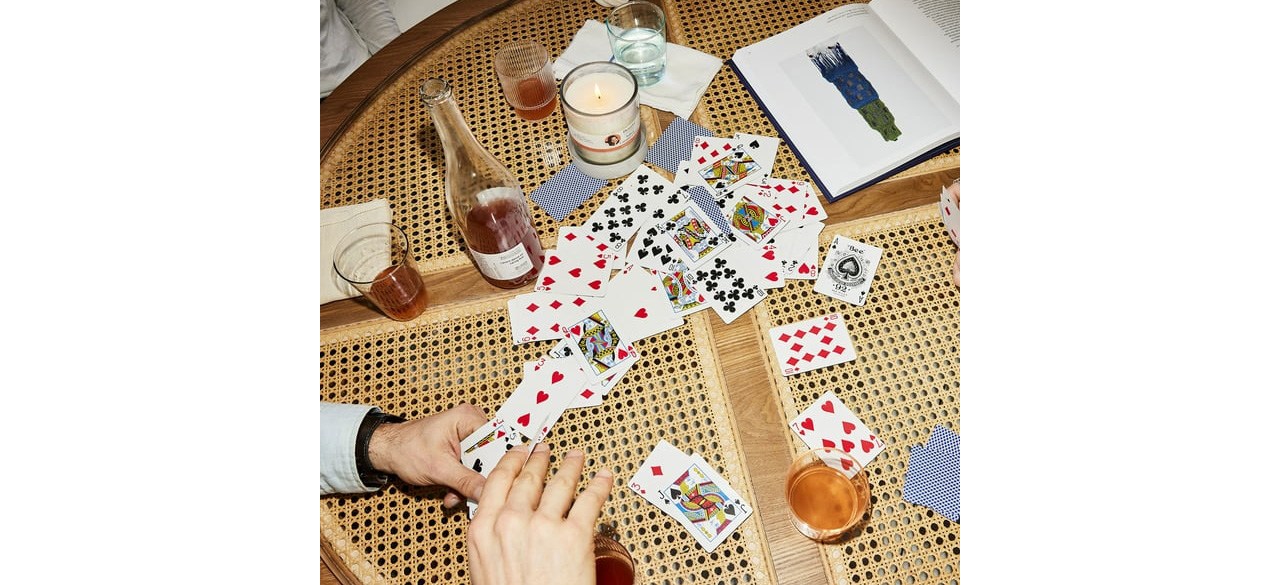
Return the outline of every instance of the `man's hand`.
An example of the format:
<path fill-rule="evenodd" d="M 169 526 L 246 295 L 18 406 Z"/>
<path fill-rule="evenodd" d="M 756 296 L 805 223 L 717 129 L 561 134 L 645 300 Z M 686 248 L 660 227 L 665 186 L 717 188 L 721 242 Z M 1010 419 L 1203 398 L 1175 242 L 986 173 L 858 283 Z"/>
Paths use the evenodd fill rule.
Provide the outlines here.
<path fill-rule="evenodd" d="M 479 408 L 469 403 L 462 403 L 446 411 L 410 422 L 395 424 L 383 424 L 377 427 L 370 439 L 369 458 L 374 468 L 381 472 L 394 474 L 407 483 L 424 486 L 443 485 L 455 490 L 444 497 L 443 505 L 448 508 L 455 506 L 466 498 L 479 499 L 485 481 L 484 477 L 461 464 L 460 441 L 488 421 Z"/>
<path fill-rule="evenodd" d="M 530 455 L 528 446 L 513 448 L 505 454 L 492 471 L 474 517 L 469 525 L 467 542 L 471 581 L 475 585 L 595 585 L 595 569 L 593 547 L 594 526 L 612 487 L 613 475 L 604 468 L 592 478 L 583 492 L 574 499 L 584 466 L 584 453 L 574 449 L 567 453 L 554 477 L 543 487 L 551 455 L 546 444 L 538 444 Z"/>

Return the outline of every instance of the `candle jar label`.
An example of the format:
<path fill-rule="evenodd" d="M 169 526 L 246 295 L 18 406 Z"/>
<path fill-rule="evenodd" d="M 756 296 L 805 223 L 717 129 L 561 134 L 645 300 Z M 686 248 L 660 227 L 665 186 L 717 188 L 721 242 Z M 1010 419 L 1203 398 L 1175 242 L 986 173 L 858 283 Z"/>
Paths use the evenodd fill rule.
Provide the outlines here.
<path fill-rule="evenodd" d="M 631 155 L 639 145 L 640 121 L 638 115 L 625 127 L 606 134 L 599 134 L 579 129 L 569 124 L 569 135 L 582 158 L 590 162 L 615 162 Z"/>

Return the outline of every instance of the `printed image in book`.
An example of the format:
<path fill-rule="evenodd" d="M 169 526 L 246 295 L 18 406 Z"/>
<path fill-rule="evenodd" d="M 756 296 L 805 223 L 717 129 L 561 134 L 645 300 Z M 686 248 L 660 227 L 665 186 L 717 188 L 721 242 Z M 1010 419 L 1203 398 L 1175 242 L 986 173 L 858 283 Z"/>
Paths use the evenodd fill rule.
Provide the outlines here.
<path fill-rule="evenodd" d="M 736 52 L 730 63 L 778 128 L 829 201 L 834 201 L 959 143 L 959 1 L 875 0 L 868 4 L 849 4 Z"/>

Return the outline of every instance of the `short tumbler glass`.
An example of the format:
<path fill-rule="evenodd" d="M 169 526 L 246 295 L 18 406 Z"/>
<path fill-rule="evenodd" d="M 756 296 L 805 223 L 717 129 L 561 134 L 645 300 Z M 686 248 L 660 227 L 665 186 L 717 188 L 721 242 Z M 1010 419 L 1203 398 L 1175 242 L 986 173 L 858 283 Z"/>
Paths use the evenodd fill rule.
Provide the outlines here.
<path fill-rule="evenodd" d="M 642 88 L 659 82 L 665 73 L 666 61 L 665 16 L 660 7 L 649 2 L 639 1 L 621 5 L 613 10 L 606 21 L 608 35 L 615 61 L 629 69 L 633 73 Z"/>
<path fill-rule="evenodd" d="M 870 493 L 868 480 L 861 466 L 849 454 L 837 449 L 819 448 L 802 453 L 792 462 L 787 473 L 785 494 L 791 520 L 798 530 L 807 537 L 822 542 L 829 542 L 839 540 L 862 521 L 869 508 Z"/>
<path fill-rule="evenodd" d="M 340 239 L 334 251 L 334 267 L 339 276 L 349 283 L 390 318 L 401 321 L 411 320 L 422 313 L 428 302 L 427 292 L 409 249 L 407 237 L 400 228 L 390 223 L 381 222 L 363 225 L 353 229 Z"/>
<path fill-rule="evenodd" d="M 521 118 L 535 120 L 544 118 L 554 111 L 558 93 L 552 66 L 547 50 L 538 42 L 525 40 L 510 43 L 502 47 L 495 53 L 494 66 L 507 101 Z"/>

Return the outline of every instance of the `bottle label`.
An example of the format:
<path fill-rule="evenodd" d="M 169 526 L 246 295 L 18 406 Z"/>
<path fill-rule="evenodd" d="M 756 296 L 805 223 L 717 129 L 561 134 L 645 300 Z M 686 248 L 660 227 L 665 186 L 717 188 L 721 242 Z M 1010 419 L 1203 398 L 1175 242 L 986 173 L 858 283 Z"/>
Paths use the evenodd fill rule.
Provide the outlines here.
<path fill-rule="evenodd" d="M 511 280 L 527 274 L 533 268 L 533 264 L 523 245 L 519 244 L 504 252 L 493 254 L 482 253 L 474 250 L 470 251 L 480 271 L 486 276 L 494 280 Z"/>

